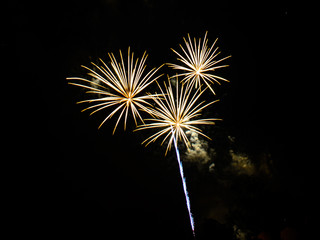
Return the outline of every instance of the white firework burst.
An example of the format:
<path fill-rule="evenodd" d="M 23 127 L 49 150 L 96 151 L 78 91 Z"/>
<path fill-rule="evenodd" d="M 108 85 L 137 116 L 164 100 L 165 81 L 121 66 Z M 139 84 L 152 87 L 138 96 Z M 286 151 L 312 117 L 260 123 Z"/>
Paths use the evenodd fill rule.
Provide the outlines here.
<path fill-rule="evenodd" d="M 87 93 L 93 94 L 97 97 L 79 102 L 77 103 L 93 103 L 93 105 L 86 108 L 82 111 L 93 109 L 90 115 L 104 109 L 113 107 L 110 113 L 105 118 L 100 125 L 99 128 L 109 119 L 118 112 L 120 112 L 113 131 L 114 134 L 120 120 L 124 115 L 124 129 L 126 129 L 126 125 L 128 114 L 130 110 L 137 126 L 137 117 L 143 122 L 143 120 L 139 112 L 141 110 L 145 110 L 150 103 L 146 102 L 157 95 L 147 95 L 144 91 L 147 87 L 162 75 L 154 77 L 155 73 L 162 67 L 154 68 L 144 75 L 144 73 L 146 66 L 145 64 L 147 57 L 146 51 L 139 62 L 139 57 L 134 62 L 134 53 L 130 53 L 130 46 L 128 49 L 128 58 L 126 64 L 123 58 L 121 50 L 120 51 L 120 62 L 117 61 L 113 53 L 108 54 L 111 61 L 111 68 L 104 61 L 100 59 L 101 65 L 99 66 L 93 62 L 94 70 L 85 66 L 81 66 L 88 70 L 88 74 L 91 78 L 89 79 L 77 77 L 66 78 L 73 81 L 68 83 L 89 90 Z"/>
<path fill-rule="evenodd" d="M 217 38 L 210 48 L 209 46 L 208 48 L 207 31 L 204 38 L 201 44 L 201 37 L 197 43 L 195 37 L 193 43 L 188 33 L 188 41 L 184 38 L 183 38 L 186 46 L 186 50 L 180 43 L 180 47 L 183 52 L 184 53 L 180 53 L 173 49 L 171 50 L 179 56 L 178 60 L 183 64 L 176 64 L 168 63 L 168 65 L 174 69 L 179 70 L 184 72 L 174 75 L 177 76 L 183 76 L 182 82 L 189 82 L 197 88 L 201 86 L 201 80 L 207 85 L 214 95 L 215 93 L 211 85 L 215 82 L 220 85 L 219 80 L 230 82 L 228 80 L 213 73 L 218 69 L 230 66 L 228 65 L 218 65 L 223 61 L 232 56 L 223 57 L 225 58 L 217 59 L 217 58 L 220 53 L 215 45 L 218 39 Z"/>
<path fill-rule="evenodd" d="M 187 147 L 189 147 L 190 143 L 186 134 L 187 131 L 195 132 L 209 139 L 211 139 L 202 132 L 201 129 L 194 125 L 211 124 L 215 124 L 215 120 L 222 120 L 217 118 L 197 119 L 201 114 L 200 112 L 205 108 L 219 100 L 212 101 L 204 105 L 204 101 L 197 103 L 198 100 L 204 91 L 199 88 L 194 92 L 191 84 L 186 84 L 181 86 L 179 90 L 179 84 L 178 77 L 176 77 L 176 88 L 175 95 L 169 80 L 168 87 L 165 82 L 165 92 L 158 83 L 161 94 L 156 96 L 151 96 L 157 106 L 154 108 L 148 108 L 148 110 L 154 118 L 145 120 L 151 122 L 140 126 L 139 125 L 137 130 L 156 128 L 160 128 L 160 130 L 142 142 L 148 144 L 155 141 L 161 136 L 165 136 L 162 142 L 162 145 L 169 137 L 168 145 L 166 151 L 170 150 L 174 140 L 174 138 L 178 141 L 182 140 Z"/>

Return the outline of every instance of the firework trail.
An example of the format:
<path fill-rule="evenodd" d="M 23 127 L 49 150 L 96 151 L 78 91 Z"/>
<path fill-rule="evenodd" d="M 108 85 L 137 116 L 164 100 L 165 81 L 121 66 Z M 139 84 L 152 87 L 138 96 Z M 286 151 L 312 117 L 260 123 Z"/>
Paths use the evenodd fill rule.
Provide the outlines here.
<path fill-rule="evenodd" d="M 177 157 L 177 159 L 179 166 L 180 174 L 182 181 L 185 197 L 188 210 L 189 217 L 192 230 L 193 234 L 193 236 L 195 236 L 195 232 L 194 221 L 191 211 L 190 199 L 189 198 L 186 184 L 186 180 L 184 176 L 183 167 L 182 163 L 180 159 L 180 155 L 179 150 L 177 146 L 177 143 L 173 133 L 173 129 L 171 127 L 171 132 L 173 136 L 173 140 L 176 153 Z"/>
<path fill-rule="evenodd" d="M 165 83 L 165 92 L 158 83 L 161 93 L 161 95 L 155 96 L 152 97 L 156 104 L 156 108 L 148 108 L 151 115 L 155 118 L 151 119 L 145 119 L 152 122 L 150 123 L 146 123 L 138 128 L 137 130 L 154 128 L 160 128 L 160 130 L 145 140 L 146 145 L 157 140 L 160 136 L 165 136 L 162 141 L 162 145 L 168 138 L 168 144 L 166 152 L 171 149 L 172 144 L 174 145 L 176 152 L 181 177 L 191 226 L 194 235 L 195 235 L 194 228 L 194 220 L 192 216 L 189 198 L 181 160 L 178 147 L 178 141 L 181 140 L 187 147 L 191 146 L 185 131 L 195 132 L 208 138 L 196 125 L 209 124 L 215 124 L 215 120 L 222 120 L 214 118 L 204 119 L 193 119 L 201 116 L 200 111 L 217 101 L 212 101 L 205 105 L 204 102 L 196 103 L 204 91 L 200 91 L 200 87 L 194 92 L 191 84 L 182 85 L 179 90 L 179 82 L 177 76 L 176 81 L 176 91 L 173 91 L 170 80 L 169 80 L 168 87 Z"/>

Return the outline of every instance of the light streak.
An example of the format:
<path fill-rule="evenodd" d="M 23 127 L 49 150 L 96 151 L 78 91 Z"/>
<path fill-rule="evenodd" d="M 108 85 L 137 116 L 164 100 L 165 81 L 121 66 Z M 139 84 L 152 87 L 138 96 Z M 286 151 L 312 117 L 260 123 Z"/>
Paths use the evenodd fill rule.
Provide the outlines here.
<path fill-rule="evenodd" d="M 180 159 L 180 155 L 176 140 L 174 134 L 173 129 L 171 126 L 171 131 L 173 138 L 174 145 L 176 152 L 178 164 L 179 166 L 180 174 L 182 181 L 184 193 L 186 201 L 189 217 L 190 222 L 193 234 L 195 237 L 195 232 L 194 221 L 191 210 L 190 200 L 188 194 L 186 183 L 186 180 L 184 176 L 183 166 L 181 161 Z"/>

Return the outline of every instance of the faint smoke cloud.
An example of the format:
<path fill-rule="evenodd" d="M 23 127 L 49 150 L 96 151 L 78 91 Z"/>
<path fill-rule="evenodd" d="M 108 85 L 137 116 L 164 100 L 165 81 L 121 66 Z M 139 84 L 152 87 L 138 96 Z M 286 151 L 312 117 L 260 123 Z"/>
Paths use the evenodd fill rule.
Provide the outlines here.
<path fill-rule="evenodd" d="M 229 152 L 230 155 L 232 160 L 231 165 L 231 170 L 236 172 L 238 174 L 253 175 L 255 172 L 255 168 L 253 164 L 247 155 L 243 153 L 237 153 L 230 149 Z"/>
<path fill-rule="evenodd" d="M 208 144 L 205 140 L 199 139 L 199 134 L 195 132 L 191 131 L 187 131 L 186 133 L 190 136 L 190 140 L 191 146 L 186 152 L 186 156 L 185 160 L 191 162 L 195 162 L 201 165 L 207 164 L 211 159 L 210 155 L 211 156 L 214 152 L 214 150 L 209 148 Z"/>

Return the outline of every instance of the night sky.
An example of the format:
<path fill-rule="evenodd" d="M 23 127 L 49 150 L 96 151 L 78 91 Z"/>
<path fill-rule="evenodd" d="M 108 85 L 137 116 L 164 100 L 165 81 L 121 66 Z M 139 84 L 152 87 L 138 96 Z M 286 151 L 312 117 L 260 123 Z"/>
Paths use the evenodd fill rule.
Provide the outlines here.
<path fill-rule="evenodd" d="M 263 231 L 279 234 L 286 224 L 292 224 L 301 234 L 308 226 L 312 206 L 309 168 L 312 162 L 303 146 L 309 140 L 305 137 L 307 109 L 303 107 L 304 87 L 299 78 L 300 63 L 303 58 L 298 46 L 305 42 L 306 34 L 297 19 L 291 5 L 284 1 L 244 1 L 98 0 L 94 1 L 45 1 L 39 4 L 22 1 L 13 1 L 8 4 L 9 17 L 2 21 L 10 32 L 0 43 L 7 61 L 6 69 L 11 79 L 18 79 L 11 86 L 13 96 L 17 86 L 25 89 L 20 111 L 14 123 L 18 129 L 13 145 L 22 146 L 11 151 L 20 161 L 14 161 L 13 172 L 8 181 L 13 187 L 14 196 L 11 216 L 18 232 L 39 239 L 45 239 L 50 236 L 95 239 L 134 239 L 192 239 L 180 176 L 174 152 L 170 152 L 165 157 L 165 147 L 158 142 L 145 148 L 141 143 L 151 132 L 132 132 L 134 125 L 130 124 L 124 133 L 122 122 L 113 136 L 112 132 L 115 121 L 111 119 L 98 131 L 98 126 L 108 111 L 98 113 L 91 116 L 75 103 L 86 98 L 82 89 L 67 84 L 66 77 L 86 74 L 80 65 L 88 66 L 99 58 L 108 61 L 107 52 L 118 54 L 119 48 L 125 53 L 129 45 L 138 57 L 146 50 L 148 54 L 147 70 L 167 62 L 175 62 L 175 55 L 169 48 L 177 49 L 189 32 L 192 37 L 202 38 L 207 30 L 210 45 L 217 38 L 222 57 L 232 55 L 226 62 L 231 66 L 223 69 L 218 73 L 231 81 L 216 87 L 217 97 L 208 94 L 203 96 L 221 100 L 209 109 L 204 116 L 224 118 L 217 125 L 203 128 L 212 141 L 205 140 L 205 149 L 209 158 L 204 161 L 195 157 L 185 161 L 185 172 L 199 239 L 232 239 L 234 225 L 251 236 Z M 170 71 L 166 66 L 160 72 L 166 74 Z M 182 160 L 187 158 L 182 147 Z"/>

